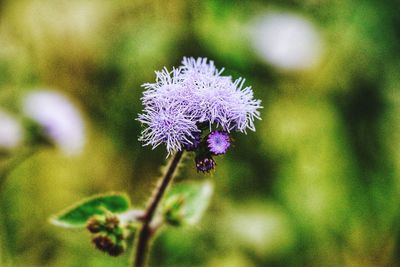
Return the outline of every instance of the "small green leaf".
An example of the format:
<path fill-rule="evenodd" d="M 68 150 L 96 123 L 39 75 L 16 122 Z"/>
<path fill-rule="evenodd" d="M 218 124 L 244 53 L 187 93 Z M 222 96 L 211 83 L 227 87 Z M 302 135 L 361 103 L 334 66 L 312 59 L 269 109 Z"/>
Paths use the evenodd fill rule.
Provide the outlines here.
<path fill-rule="evenodd" d="M 172 225 L 177 226 L 183 224 L 196 224 L 200 219 L 210 202 L 213 190 L 213 184 L 209 181 L 204 182 L 189 182 L 175 184 L 168 193 L 164 201 L 163 210 L 163 214 L 166 221 Z"/>
<path fill-rule="evenodd" d="M 85 199 L 79 203 L 75 204 L 51 218 L 50 222 L 55 225 L 68 228 L 75 228 L 84 227 L 86 224 L 88 219 L 95 215 L 100 215 L 108 213 L 106 212 L 117 213 L 121 213 L 126 211 L 129 209 L 130 205 L 128 197 L 124 194 L 118 193 L 113 193 L 107 194 L 98 195 Z"/>

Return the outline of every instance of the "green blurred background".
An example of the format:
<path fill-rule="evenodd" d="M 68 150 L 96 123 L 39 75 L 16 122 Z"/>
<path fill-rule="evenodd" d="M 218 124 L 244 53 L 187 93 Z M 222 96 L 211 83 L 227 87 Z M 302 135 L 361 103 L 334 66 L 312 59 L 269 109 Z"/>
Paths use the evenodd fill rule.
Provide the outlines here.
<path fill-rule="evenodd" d="M 209 175 L 196 174 L 190 156 L 179 179 L 211 179 L 215 181 L 215 193 L 210 207 L 200 224 L 194 227 L 172 228 L 162 232 L 154 243 L 150 266 L 204 266 L 227 267 L 276 266 L 399 266 L 400 164 L 400 5 L 394 0 L 340 0 L 203 1 L 51 0 L 1 0 L 0 6 L 0 108 L 20 118 L 22 95 L 36 88 L 47 88 L 66 94 L 77 105 L 85 120 L 86 144 L 81 155 L 68 158 L 55 149 L 42 149 L 12 170 L 0 193 L 0 211 L 3 222 L 0 237 L 6 252 L 0 255 L 3 266 L 127 266 L 129 253 L 114 259 L 94 249 L 88 232 L 60 230 L 46 222 L 49 216 L 83 197 L 107 191 L 127 191 L 136 207 L 143 207 L 166 159 L 165 147 L 152 150 L 137 141 L 141 128 L 135 118 L 141 110 L 142 83 L 155 81 L 154 70 L 178 65 L 183 56 L 206 57 L 214 60 L 217 66 L 226 68 L 225 74 L 245 77 L 254 90 L 255 97 L 263 100 L 262 121 L 256 121 L 257 132 L 235 135 L 234 147 L 226 156 L 218 158 L 216 171 Z M 0 159 L 3 168 L 27 148 L 23 146 Z M 277 20 L 266 26 L 260 20 L 278 15 L 295 20 Z M 289 29 L 289 38 L 279 38 L 281 24 Z M 275 60 L 267 57 L 274 51 L 279 54 Z"/>

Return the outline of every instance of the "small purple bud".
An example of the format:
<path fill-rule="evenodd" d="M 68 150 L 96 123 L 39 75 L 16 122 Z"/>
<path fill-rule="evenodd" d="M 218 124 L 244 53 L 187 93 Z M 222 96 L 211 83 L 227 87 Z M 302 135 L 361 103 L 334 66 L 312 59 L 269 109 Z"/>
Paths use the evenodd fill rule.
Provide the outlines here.
<path fill-rule="evenodd" d="M 189 143 L 184 144 L 184 148 L 188 151 L 192 151 L 196 150 L 199 146 L 201 142 L 201 133 L 199 132 L 193 132 L 192 134 L 194 138 L 190 141 L 192 142 L 191 144 Z"/>
<path fill-rule="evenodd" d="M 204 172 L 208 172 L 214 168 L 216 164 L 212 157 L 210 156 L 197 156 L 195 159 L 196 167 L 198 171 Z"/>
<path fill-rule="evenodd" d="M 230 146 L 230 137 L 228 133 L 227 132 L 217 131 L 212 131 L 207 137 L 207 144 L 210 151 L 213 155 L 220 155 L 225 154 Z"/>

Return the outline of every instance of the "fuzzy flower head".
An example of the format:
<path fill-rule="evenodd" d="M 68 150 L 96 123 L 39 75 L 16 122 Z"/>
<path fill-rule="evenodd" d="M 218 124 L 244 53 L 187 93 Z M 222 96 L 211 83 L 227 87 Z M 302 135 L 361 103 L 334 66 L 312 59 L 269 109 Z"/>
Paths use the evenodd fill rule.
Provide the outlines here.
<path fill-rule="evenodd" d="M 156 71 L 156 82 L 143 84 L 145 90 L 142 99 L 144 107 L 142 114 L 139 114 L 138 121 L 142 123 L 145 127 L 139 139 L 146 145 L 150 145 L 154 148 L 161 144 L 165 144 L 169 154 L 184 149 L 192 151 L 202 147 L 201 143 L 207 142 L 201 138 L 206 130 L 221 129 L 219 137 L 212 141 L 212 147 L 216 150 L 210 154 L 216 155 L 221 154 L 230 146 L 226 142 L 220 147 L 213 141 L 218 141 L 221 136 L 228 136 L 224 140 L 229 140 L 229 133 L 233 131 L 245 132 L 249 129 L 255 131 L 254 123 L 255 119 L 260 119 L 261 100 L 254 99 L 252 88 L 244 86 L 245 80 L 241 78 L 234 80 L 229 76 L 222 76 L 223 69 L 219 70 L 215 67 L 214 62 L 203 58 L 184 58 L 181 66 L 170 71 L 165 68 L 161 71 Z"/>
<path fill-rule="evenodd" d="M 190 139 L 194 139 L 193 133 L 198 132 L 195 122 L 189 118 L 188 118 L 178 109 L 174 109 L 171 107 L 164 106 L 162 107 L 157 107 L 149 108 L 146 113 L 139 115 L 139 120 L 148 127 L 143 132 L 139 140 L 145 142 L 145 145 L 150 145 L 154 148 L 163 143 L 166 144 L 167 150 L 168 152 L 181 150 L 183 145 L 186 143 L 191 143 Z"/>

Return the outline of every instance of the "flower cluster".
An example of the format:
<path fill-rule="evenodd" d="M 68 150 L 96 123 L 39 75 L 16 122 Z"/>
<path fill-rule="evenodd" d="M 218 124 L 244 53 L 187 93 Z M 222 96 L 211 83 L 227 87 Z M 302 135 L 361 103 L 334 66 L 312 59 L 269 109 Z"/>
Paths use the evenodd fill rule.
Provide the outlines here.
<path fill-rule="evenodd" d="M 112 256 L 119 256 L 125 251 L 126 247 L 126 243 L 124 233 L 124 229 L 121 227 L 119 219 L 115 215 L 111 215 L 103 216 L 98 215 L 93 217 L 89 219 L 86 226 L 87 230 L 94 235 L 92 241 L 97 248 L 98 249 L 107 253 Z"/>
<path fill-rule="evenodd" d="M 245 80 L 241 78 L 234 80 L 229 76 L 222 76 L 223 69 L 218 71 L 213 62 L 203 58 L 183 58 L 182 65 L 169 71 L 165 68 L 160 71 L 156 71 L 156 82 L 143 84 L 145 91 L 142 98 L 144 108 L 143 113 L 139 115 L 138 120 L 147 127 L 142 131 L 139 141 L 144 141 L 144 145 L 150 145 L 154 148 L 161 144 L 166 144 L 166 148 L 169 154 L 184 149 L 197 152 L 196 164 L 198 170 L 207 171 L 213 168 L 215 163 L 210 156 L 224 154 L 230 145 L 229 133 L 233 131 L 245 132 L 249 129 L 255 131 L 254 120 L 260 118 L 261 101 L 253 98 L 253 92 L 251 87 L 244 87 Z M 205 130 L 213 131 L 205 136 Z M 203 153 L 197 153 L 203 149 Z"/>

